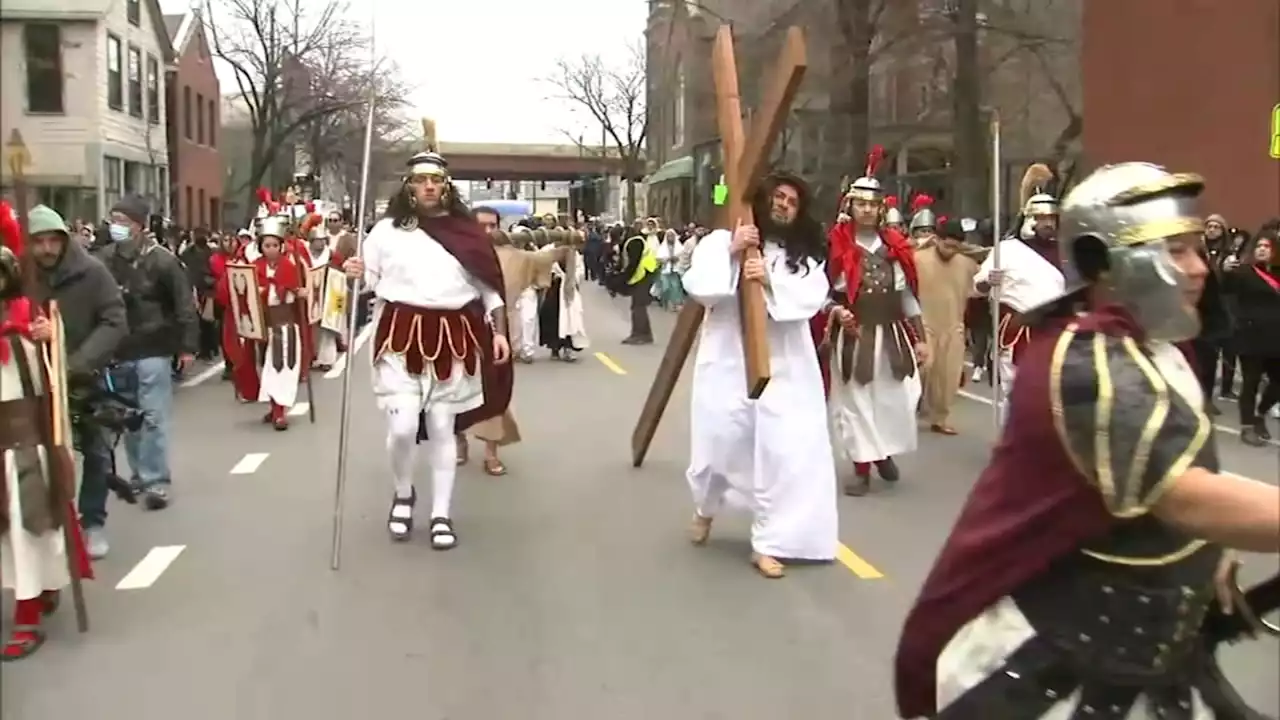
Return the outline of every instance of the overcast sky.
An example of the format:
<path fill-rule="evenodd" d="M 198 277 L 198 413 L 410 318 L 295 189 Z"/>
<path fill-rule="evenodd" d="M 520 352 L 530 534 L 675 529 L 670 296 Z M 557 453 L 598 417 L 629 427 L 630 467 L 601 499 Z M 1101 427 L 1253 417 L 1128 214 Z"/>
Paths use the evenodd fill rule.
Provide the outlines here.
<path fill-rule="evenodd" d="M 643 34 L 647 3 L 643 0 L 363 0 L 351 4 L 351 18 L 367 25 L 372 14 L 378 48 L 397 63 L 410 84 L 417 88 L 409 101 L 414 120 L 426 116 L 435 119 L 441 142 L 569 143 L 561 129 L 591 137 L 594 131 L 570 103 L 548 99 L 556 91 L 541 80 L 553 72 L 558 57 L 599 53 L 609 61 L 625 65 L 629 45 Z M 160 0 L 165 13 L 183 12 L 191 3 L 187 0 Z M 221 72 L 223 94 L 235 92 L 234 80 Z"/>

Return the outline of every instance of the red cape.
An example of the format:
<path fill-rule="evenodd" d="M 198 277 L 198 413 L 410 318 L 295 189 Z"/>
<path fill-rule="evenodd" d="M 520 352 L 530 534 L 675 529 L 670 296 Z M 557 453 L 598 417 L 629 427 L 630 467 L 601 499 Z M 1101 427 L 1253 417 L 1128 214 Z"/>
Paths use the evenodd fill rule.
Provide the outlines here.
<path fill-rule="evenodd" d="M 973 488 L 960 515 L 905 622 L 895 661 L 895 682 L 899 713 L 904 719 L 935 715 L 936 663 L 943 648 L 966 623 L 1049 567 L 1052 562 L 1108 532 L 1113 522 L 1099 494 L 1081 477 L 1059 441 L 1050 406 L 1051 358 L 1066 323 L 1076 321 L 1082 331 L 1139 337 L 1138 328 L 1121 309 L 1108 308 L 1074 318 L 1050 320 L 1036 333 L 1026 349 L 1010 399 L 1009 416 L 989 464 Z"/>
<path fill-rule="evenodd" d="M 855 237 L 855 224 L 851 222 L 836 222 L 828 233 L 829 254 L 827 267 L 833 286 L 842 275 L 845 279 L 847 296 L 851 299 L 857 296 L 862 278 L 861 265 L 864 251 L 857 243 Z M 906 235 L 892 228 L 887 227 L 879 229 L 879 236 L 888 248 L 889 256 L 901 266 L 911 292 L 919 298 L 918 275 L 914 257 L 914 250 Z"/>
<path fill-rule="evenodd" d="M 491 239 L 473 219 L 451 216 L 421 219 L 419 227 L 446 249 L 473 278 L 487 288 L 503 297 L 505 284 L 501 268 Z M 464 309 L 470 317 L 482 354 L 480 369 L 484 399 L 482 407 L 458 415 L 455 421 L 455 432 L 462 432 L 478 422 L 501 415 L 508 409 L 513 392 L 514 376 L 511 361 L 498 366 L 492 361 L 492 333 L 486 320 L 483 303 L 477 300 Z"/>
<path fill-rule="evenodd" d="M 854 222 L 836 222 L 828 233 L 828 252 L 827 270 L 833 289 L 841 276 L 845 278 L 847 298 L 856 298 L 862 278 L 861 264 L 864 251 L 854 239 L 855 226 Z M 908 286 L 915 296 L 919 298 L 918 273 L 914 257 L 914 251 L 906 235 L 892 228 L 885 227 L 878 232 L 888 248 L 890 257 L 897 261 L 904 273 Z M 829 313 L 822 312 L 811 318 L 810 327 L 816 345 L 820 345 L 828 333 Z M 831 383 L 829 353 L 824 356 L 821 352 L 819 357 L 825 392 L 829 398 Z"/>

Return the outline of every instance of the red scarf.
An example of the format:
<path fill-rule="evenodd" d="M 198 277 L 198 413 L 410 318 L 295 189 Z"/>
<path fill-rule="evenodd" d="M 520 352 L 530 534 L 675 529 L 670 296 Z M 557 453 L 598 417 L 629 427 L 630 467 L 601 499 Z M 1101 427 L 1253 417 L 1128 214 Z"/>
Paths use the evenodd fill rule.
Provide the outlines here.
<path fill-rule="evenodd" d="M 30 300 L 25 297 L 19 297 L 7 302 L 6 311 L 3 321 L 0 321 L 0 337 L 13 333 L 21 335 L 27 339 L 31 339 L 31 323 L 33 319 Z M 8 362 L 10 358 L 10 346 L 8 342 L 0 342 L 0 362 Z"/>
<path fill-rule="evenodd" d="M 260 291 L 266 299 L 269 294 L 269 287 L 275 286 L 279 302 L 285 302 L 285 293 L 297 291 L 302 287 L 297 266 L 289 257 L 281 256 L 273 265 L 269 264 L 264 256 L 255 261 L 257 281 Z M 274 275 L 268 275 L 268 267 L 274 267 Z"/>
<path fill-rule="evenodd" d="M 1263 281 L 1267 283 L 1273 290 L 1280 292 L 1280 279 L 1277 279 L 1271 272 L 1256 264 L 1253 269 Z"/>
<path fill-rule="evenodd" d="M 865 250 L 857 244 L 855 236 L 855 224 L 851 222 L 837 222 L 828 233 L 829 252 L 828 273 L 833 285 L 842 274 L 846 284 L 846 295 L 851 301 L 857 296 L 862 278 L 861 265 Z M 917 299 L 919 298 L 917 270 L 914 259 L 914 251 L 906 235 L 895 229 L 886 227 L 879 230 L 879 237 L 886 246 L 891 259 L 895 260 L 902 269 L 908 286 Z"/>

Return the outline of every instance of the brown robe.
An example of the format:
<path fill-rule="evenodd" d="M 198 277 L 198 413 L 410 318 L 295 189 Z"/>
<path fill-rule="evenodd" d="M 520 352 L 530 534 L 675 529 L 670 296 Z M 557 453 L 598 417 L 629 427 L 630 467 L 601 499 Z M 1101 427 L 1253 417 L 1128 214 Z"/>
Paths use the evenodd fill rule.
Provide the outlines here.
<path fill-rule="evenodd" d="M 964 316 L 974 277 L 979 269 L 979 263 L 959 252 L 948 259 L 943 259 L 934 243 L 914 251 L 920 282 L 920 305 L 931 358 L 923 378 L 924 417 L 930 425 L 945 425 L 959 388 L 964 370 L 965 344 Z"/>
<path fill-rule="evenodd" d="M 536 285 L 544 278 L 549 285 L 551 269 L 562 253 L 522 250 L 510 245 L 499 245 L 495 247 L 505 284 L 504 293 L 510 304 L 526 289 Z M 521 439 L 519 427 L 509 406 L 506 411 L 500 415 L 477 422 L 468 430 L 469 434 L 483 441 L 506 445 L 518 443 Z M 509 317 L 510 335 L 510 346 L 519 347 L 519 321 L 513 315 Z"/>

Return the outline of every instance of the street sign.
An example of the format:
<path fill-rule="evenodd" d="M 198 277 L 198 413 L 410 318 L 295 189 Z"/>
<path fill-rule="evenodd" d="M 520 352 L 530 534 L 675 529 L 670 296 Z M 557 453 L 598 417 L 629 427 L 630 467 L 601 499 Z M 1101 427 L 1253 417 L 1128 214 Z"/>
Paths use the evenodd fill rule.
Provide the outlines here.
<path fill-rule="evenodd" d="M 1275 159 L 1280 159 L 1280 104 L 1277 104 L 1273 109 L 1271 129 L 1270 156 Z"/>

